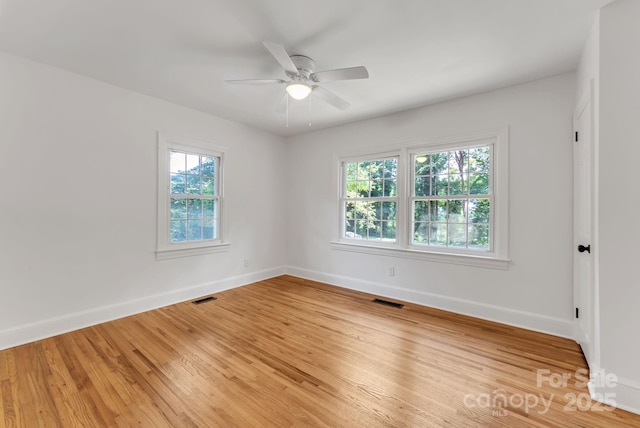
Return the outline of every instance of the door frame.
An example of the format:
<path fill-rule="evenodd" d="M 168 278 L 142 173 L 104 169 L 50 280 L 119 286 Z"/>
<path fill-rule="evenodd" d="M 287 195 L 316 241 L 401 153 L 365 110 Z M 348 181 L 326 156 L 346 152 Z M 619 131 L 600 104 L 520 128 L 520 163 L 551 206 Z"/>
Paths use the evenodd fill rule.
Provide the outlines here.
<path fill-rule="evenodd" d="M 577 175 L 578 171 L 577 164 L 577 143 L 573 137 L 573 189 L 574 195 L 573 210 L 573 220 L 574 224 L 573 231 L 573 298 L 574 308 L 579 307 L 580 289 L 578 283 L 578 257 L 577 244 L 591 244 L 590 257 L 591 261 L 590 278 L 591 307 L 592 311 L 590 321 L 592 328 L 590 339 L 590 348 L 585 356 L 592 376 L 597 375 L 600 370 L 600 335 L 598 263 L 599 259 L 598 230 L 598 218 L 597 214 L 598 200 L 598 162 L 597 155 L 598 141 L 595 110 L 596 98 L 594 80 L 591 79 L 588 86 L 581 95 L 574 111 L 573 118 L 574 134 L 578 129 L 578 119 L 586 107 L 590 111 L 583 113 L 590 115 L 589 129 L 590 139 L 590 165 L 588 169 L 590 185 L 590 226 L 591 242 L 587 243 L 578 242 L 578 223 L 577 210 L 579 209 L 577 201 L 579 181 Z M 573 312 L 574 339 L 579 343 L 580 335 L 580 323 Z"/>

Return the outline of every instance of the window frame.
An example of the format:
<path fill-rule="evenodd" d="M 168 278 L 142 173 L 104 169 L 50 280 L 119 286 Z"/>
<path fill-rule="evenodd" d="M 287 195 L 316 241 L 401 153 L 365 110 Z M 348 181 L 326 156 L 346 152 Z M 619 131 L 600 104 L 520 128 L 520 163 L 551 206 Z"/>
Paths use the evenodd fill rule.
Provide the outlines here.
<path fill-rule="evenodd" d="M 415 250 L 420 250 L 456 254 L 466 254 L 472 256 L 484 255 L 492 258 L 495 253 L 495 237 L 496 233 L 495 214 L 496 199 L 495 194 L 495 171 L 494 162 L 496 147 L 494 139 L 480 139 L 465 143 L 452 143 L 441 145 L 425 146 L 408 150 L 409 162 L 408 178 L 410 183 L 408 195 L 408 203 L 411 214 L 408 218 L 409 228 L 408 247 Z M 490 200 L 489 237 L 489 249 L 485 250 L 448 246 L 441 246 L 415 243 L 413 238 L 414 212 L 414 201 L 419 200 L 467 200 L 477 198 Z M 415 159 L 417 155 L 441 153 L 464 149 L 480 148 L 481 147 L 490 147 L 489 174 L 489 193 L 476 195 L 469 194 L 451 195 L 442 195 L 442 197 L 420 196 L 415 196 Z"/>
<path fill-rule="evenodd" d="M 341 179 L 340 198 L 340 214 L 342 219 L 346 219 L 346 201 L 353 198 L 347 198 L 346 193 L 347 172 L 344 165 L 348 163 L 373 161 L 391 159 L 397 159 L 397 169 L 401 161 L 397 153 L 378 153 L 372 154 L 362 157 L 345 157 L 340 160 Z M 370 198 L 355 198 L 358 199 L 368 199 L 383 202 L 396 202 L 396 236 L 394 242 L 379 240 L 380 241 L 370 240 L 363 240 L 363 242 L 371 242 L 381 246 L 396 247 L 399 237 L 399 233 L 397 225 L 398 210 L 401 204 L 398 188 L 400 184 L 399 176 L 396 179 L 396 197 L 386 197 L 386 196 Z M 340 235 L 345 241 L 346 227 L 345 222 L 341 221 L 341 228 Z"/>
<path fill-rule="evenodd" d="M 224 251 L 228 251 L 229 243 L 225 241 L 226 236 L 224 208 L 224 160 L 226 148 L 191 138 L 158 132 L 158 192 L 157 241 L 156 259 L 159 260 Z M 171 203 L 170 182 L 170 154 L 172 150 L 203 156 L 213 157 L 217 159 L 217 165 L 215 178 L 217 191 L 217 235 L 216 239 L 190 241 L 175 243 L 170 240 L 170 224 L 171 218 L 170 209 Z"/>
<path fill-rule="evenodd" d="M 379 255 L 500 269 L 508 269 L 509 261 L 508 255 L 509 229 L 508 207 L 509 187 L 508 127 L 444 137 L 389 145 L 375 153 L 363 151 L 346 154 L 336 154 L 334 164 L 339 170 L 337 174 L 339 214 L 337 232 L 337 238 L 330 242 L 332 249 L 337 250 Z M 491 246 L 489 251 L 453 247 L 413 244 L 413 233 L 414 167 L 413 160 L 416 154 L 422 154 L 426 151 L 430 152 L 447 151 L 454 149 L 487 144 L 492 144 L 490 170 L 492 177 L 492 198 L 490 222 L 491 234 Z M 398 157 L 397 197 L 398 201 L 396 220 L 396 242 L 392 244 L 346 238 L 345 234 L 343 194 L 346 188 L 344 163 L 378 158 L 382 155 Z"/>

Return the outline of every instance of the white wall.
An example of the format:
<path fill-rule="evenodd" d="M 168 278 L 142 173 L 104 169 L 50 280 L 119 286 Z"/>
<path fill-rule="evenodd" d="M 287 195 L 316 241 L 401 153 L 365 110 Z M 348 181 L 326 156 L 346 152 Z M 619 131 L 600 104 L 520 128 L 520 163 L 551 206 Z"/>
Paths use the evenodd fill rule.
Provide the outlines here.
<path fill-rule="evenodd" d="M 616 394 L 616 399 L 622 407 L 640 413 L 640 342 L 637 331 L 640 321 L 640 283 L 637 266 L 640 259 L 640 223 L 637 218 L 640 207 L 638 195 L 638 162 L 640 155 L 640 58 L 637 51 L 640 44 L 640 3 L 636 0 L 619 0 L 600 10 L 600 131 L 599 218 L 600 261 L 601 365 L 606 372 L 615 374 L 620 378 L 617 387 L 608 390 Z"/>
<path fill-rule="evenodd" d="M 284 223 L 282 213 L 284 202 L 285 145 L 281 138 L 241 125 L 6 54 L 0 56 L 0 349 L 48 335 L 239 285 L 284 272 Z M 157 171 L 156 134 L 159 130 L 200 139 L 228 147 L 225 166 L 225 189 L 231 247 L 229 252 L 168 260 L 156 261 Z M 249 258 L 250 268 L 243 268 L 243 258 Z"/>
<path fill-rule="evenodd" d="M 505 322 L 564 336 L 572 336 L 572 113 L 575 96 L 575 74 L 565 74 L 560 76 L 392 115 L 294 137 L 288 139 L 289 171 L 289 198 L 287 259 L 292 273 L 323 281 Z M 510 266 L 506 271 L 345 252 L 331 249 L 329 242 L 337 237 L 337 208 L 335 155 L 361 148 L 375 148 L 387 144 L 446 136 L 506 126 L 510 128 Z M 395 277 L 387 277 L 388 266 L 395 266 Z"/>

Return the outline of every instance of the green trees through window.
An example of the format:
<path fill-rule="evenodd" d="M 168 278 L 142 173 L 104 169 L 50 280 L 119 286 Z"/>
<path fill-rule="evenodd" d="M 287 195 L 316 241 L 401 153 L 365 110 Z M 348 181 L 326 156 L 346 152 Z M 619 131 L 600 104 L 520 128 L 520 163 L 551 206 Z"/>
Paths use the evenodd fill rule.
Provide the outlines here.
<path fill-rule="evenodd" d="M 217 158 L 213 157 L 170 150 L 170 242 L 175 243 L 190 241 L 212 240 L 217 238 L 217 206 L 218 198 L 216 172 L 217 174 Z"/>
<path fill-rule="evenodd" d="M 398 158 L 389 158 L 345 164 L 346 184 L 344 207 L 346 225 L 345 230 L 345 236 L 349 238 L 374 240 L 395 241 L 396 237 L 397 178 Z"/>
<path fill-rule="evenodd" d="M 490 251 L 492 246 L 492 208 L 493 204 L 492 161 L 493 144 L 480 145 L 477 141 L 474 145 L 456 145 L 447 150 L 431 151 L 427 150 L 401 151 L 395 156 L 342 162 L 343 187 L 342 191 L 343 239 L 376 241 L 409 245 L 416 249 L 432 247 Z M 398 236 L 398 230 L 406 231 L 406 237 Z M 403 217 L 398 217 L 400 203 L 405 204 L 400 211 Z M 400 162 L 406 156 L 407 163 Z"/>
<path fill-rule="evenodd" d="M 490 146 L 483 146 L 441 152 L 418 154 L 413 157 L 414 178 L 413 201 L 413 242 L 417 244 L 467 248 L 472 249 L 488 250 L 490 245 L 491 182 L 491 172 L 490 168 L 491 150 Z"/>

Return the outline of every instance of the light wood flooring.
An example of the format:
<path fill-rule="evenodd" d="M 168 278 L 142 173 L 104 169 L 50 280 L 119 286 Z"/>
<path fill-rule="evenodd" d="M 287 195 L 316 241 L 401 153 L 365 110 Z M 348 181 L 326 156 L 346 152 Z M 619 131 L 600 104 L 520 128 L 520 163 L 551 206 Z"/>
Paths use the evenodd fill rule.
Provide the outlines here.
<path fill-rule="evenodd" d="M 371 303 L 373 296 L 288 276 L 283 276 L 216 294 L 217 300 L 197 305 L 186 302 L 39 341 L 0 352 L 0 426 L 11 427 L 345 427 L 536 426 L 589 427 L 640 426 L 640 416 L 591 403 L 578 371 L 586 366 L 580 350 L 573 341 L 410 304 L 401 309 Z M 546 370 L 553 381 L 569 374 L 566 386 L 554 387 L 546 377 L 538 380 L 537 370 Z"/>

